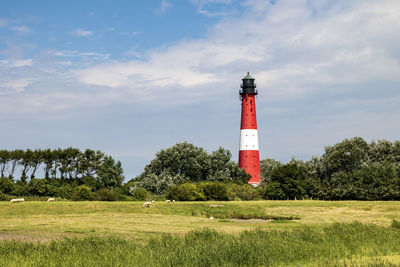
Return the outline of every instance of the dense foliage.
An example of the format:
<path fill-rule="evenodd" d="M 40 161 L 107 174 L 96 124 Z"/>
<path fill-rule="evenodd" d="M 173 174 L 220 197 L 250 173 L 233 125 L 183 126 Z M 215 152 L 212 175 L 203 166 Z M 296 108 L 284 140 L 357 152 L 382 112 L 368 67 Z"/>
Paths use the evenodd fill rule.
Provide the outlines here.
<path fill-rule="evenodd" d="M 386 140 L 379 140 L 368 143 L 358 136 L 325 148 L 324 154 L 320 157 L 314 157 L 307 161 L 293 159 L 285 164 L 273 159 L 260 160 L 262 183 L 256 189 L 246 184 L 250 177 L 232 161 L 230 151 L 221 148 L 210 153 L 187 142 L 177 144 L 169 148 L 159 151 L 139 176 L 122 185 L 124 177 L 121 163 L 99 151 L 87 150 L 83 152 L 74 148 L 51 150 L 0 150 L 0 199 L 6 199 L 10 196 L 53 196 L 77 200 L 114 200 L 125 199 L 146 200 L 160 195 L 177 200 L 240 200 L 273 199 L 299 199 L 310 198 L 328 200 L 400 200 L 400 141 L 391 142 Z M 44 179 L 37 179 L 36 175 L 41 168 Z M 18 169 L 21 177 L 15 177 Z"/>
<path fill-rule="evenodd" d="M 325 152 L 320 158 L 315 157 L 305 162 L 293 159 L 287 164 L 271 164 L 271 160 L 267 161 L 261 161 L 261 170 L 267 170 L 262 173 L 263 178 L 263 199 L 274 199 L 315 198 L 327 200 L 400 200 L 400 141 L 392 142 L 385 140 L 374 141 L 369 143 L 359 137 L 346 139 L 339 143 L 325 148 Z M 263 169 L 263 164 L 268 165 Z"/>
<path fill-rule="evenodd" d="M 120 198 L 120 190 L 122 193 L 122 183 L 124 179 L 122 166 L 120 162 L 101 152 L 88 149 L 83 152 L 75 148 L 66 148 L 68 149 L 44 150 L 0 150 L 0 192 L 13 196 L 53 196 L 70 199 L 79 200 L 116 200 Z M 41 179 L 36 178 L 39 169 L 44 177 Z M 17 173 L 21 174 L 17 177 Z"/>
<path fill-rule="evenodd" d="M 210 154 L 203 149 L 186 142 L 179 143 L 167 149 L 162 150 L 156 154 L 156 157 L 145 168 L 144 172 L 135 179 L 128 182 L 132 187 L 141 187 L 154 194 L 165 194 L 169 188 L 173 186 L 188 182 L 197 182 L 208 181 L 236 183 L 243 184 L 248 181 L 249 175 L 239 168 L 237 164 L 231 160 L 231 153 L 227 150 L 220 148 Z"/>

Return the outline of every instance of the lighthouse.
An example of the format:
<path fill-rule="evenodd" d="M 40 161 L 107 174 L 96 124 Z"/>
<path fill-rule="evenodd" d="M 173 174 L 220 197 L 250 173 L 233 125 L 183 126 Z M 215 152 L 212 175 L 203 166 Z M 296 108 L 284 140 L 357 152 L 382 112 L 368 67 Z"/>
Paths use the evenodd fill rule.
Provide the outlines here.
<path fill-rule="evenodd" d="M 242 80 L 241 90 L 239 91 L 242 108 L 241 111 L 240 145 L 239 154 L 239 167 L 243 169 L 247 173 L 251 175 L 251 177 L 248 183 L 254 186 L 258 186 L 261 180 L 260 173 L 260 166 L 259 153 L 258 136 L 256 114 L 256 110 L 255 97 L 259 92 L 256 90 L 255 79 L 248 73 Z"/>

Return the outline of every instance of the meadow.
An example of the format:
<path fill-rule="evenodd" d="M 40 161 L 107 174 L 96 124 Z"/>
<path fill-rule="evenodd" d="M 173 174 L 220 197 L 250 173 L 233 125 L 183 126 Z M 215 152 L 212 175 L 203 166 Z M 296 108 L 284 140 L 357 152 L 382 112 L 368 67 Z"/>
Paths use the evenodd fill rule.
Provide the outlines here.
<path fill-rule="evenodd" d="M 219 202 L 179 202 L 172 204 L 161 202 L 154 203 L 152 208 L 142 208 L 142 202 L 29 202 L 14 204 L 0 201 L 0 266 L 97 266 L 101 265 L 112 266 L 124 265 L 141 266 L 295 266 L 303 265 L 314 266 L 347 266 L 355 265 L 378 266 L 383 264 L 396 266 L 400 264 L 400 227 L 392 222 L 400 219 L 400 202 L 318 201 L 304 200 L 306 201 L 249 201 Z"/>

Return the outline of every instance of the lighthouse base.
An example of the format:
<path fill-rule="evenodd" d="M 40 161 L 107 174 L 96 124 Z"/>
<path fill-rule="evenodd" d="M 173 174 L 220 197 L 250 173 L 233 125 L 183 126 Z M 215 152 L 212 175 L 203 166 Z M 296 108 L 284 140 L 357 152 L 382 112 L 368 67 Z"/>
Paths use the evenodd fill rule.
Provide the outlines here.
<path fill-rule="evenodd" d="M 260 173 L 259 152 L 258 150 L 240 150 L 239 153 L 239 167 L 241 168 L 247 173 L 251 175 L 251 179 L 247 182 L 250 184 L 255 186 L 259 185 L 261 180 Z"/>

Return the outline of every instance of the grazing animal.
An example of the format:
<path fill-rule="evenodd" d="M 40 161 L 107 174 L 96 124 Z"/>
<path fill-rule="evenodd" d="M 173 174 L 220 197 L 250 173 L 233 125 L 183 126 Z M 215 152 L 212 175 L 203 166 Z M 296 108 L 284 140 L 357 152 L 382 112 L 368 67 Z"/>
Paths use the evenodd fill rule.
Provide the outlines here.
<path fill-rule="evenodd" d="M 146 202 L 143 204 L 143 208 L 151 208 L 151 202 Z"/>
<path fill-rule="evenodd" d="M 165 203 L 171 203 L 171 201 L 169 200 L 165 200 Z"/>
<path fill-rule="evenodd" d="M 56 200 L 54 198 L 50 198 L 46 201 L 49 202 L 54 202 Z"/>
<path fill-rule="evenodd" d="M 11 198 L 10 203 L 19 203 L 24 202 L 24 199 L 22 198 L 20 199 L 12 199 Z"/>
<path fill-rule="evenodd" d="M 155 200 L 152 200 L 152 203 L 155 203 Z"/>
<path fill-rule="evenodd" d="M 175 200 L 172 200 L 172 203 L 175 203 Z"/>

